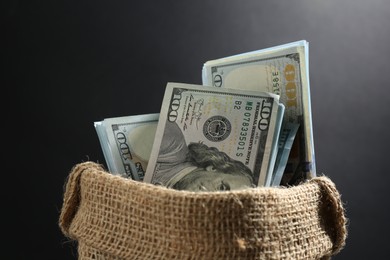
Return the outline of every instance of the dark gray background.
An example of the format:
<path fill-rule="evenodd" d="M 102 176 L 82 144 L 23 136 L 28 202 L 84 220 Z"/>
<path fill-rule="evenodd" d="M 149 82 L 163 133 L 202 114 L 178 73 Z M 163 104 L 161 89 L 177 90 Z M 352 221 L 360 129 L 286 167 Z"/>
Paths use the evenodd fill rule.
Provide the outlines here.
<path fill-rule="evenodd" d="M 159 112 L 164 89 L 168 81 L 201 84 L 201 67 L 208 60 L 304 39 L 310 42 L 310 77 L 314 139 L 318 171 L 327 175 L 334 181 L 342 196 L 349 220 L 347 245 L 335 259 L 382 259 L 387 254 L 389 241 L 388 185 L 388 149 L 390 141 L 386 127 L 389 119 L 390 51 L 390 1 L 366 0 L 248 1 L 198 1 L 51 1 L 33 1 L 4 1 L 2 11 L 2 58 L 3 68 L 2 100 L 11 104 L 3 107 L 4 144 L 3 151 L 3 191 L 4 209 L 3 237 L 12 243 L 1 254 L 13 254 L 12 259 L 76 259 L 76 248 L 61 233 L 57 224 L 62 201 L 64 181 L 73 165 L 88 160 L 104 163 L 104 158 L 92 123 L 103 118 Z"/>

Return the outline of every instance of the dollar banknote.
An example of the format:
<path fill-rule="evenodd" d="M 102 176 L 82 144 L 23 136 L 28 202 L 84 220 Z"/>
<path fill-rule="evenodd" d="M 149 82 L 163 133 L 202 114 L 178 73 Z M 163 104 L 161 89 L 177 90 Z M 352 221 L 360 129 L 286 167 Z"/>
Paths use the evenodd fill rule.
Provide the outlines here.
<path fill-rule="evenodd" d="M 281 103 L 279 103 L 279 107 L 278 111 L 276 124 L 275 129 L 275 133 L 272 144 L 271 151 L 271 156 L 269 164 L 269 167 L 265 181 L 263 186 L 267 187 L 271 185 L 272 177 L 273 179 L 273 174 L 274 170 L 277 165 L 278 154 L 280 150 L 279 149 L 279 144 L 280 134 L 282 130 L 283 119 L 285 111 L 285 106 Z"/>
<path fill-rule="evenodd" d="M 218 59 L 206 61 L 202 69 L 202 84 L 217 87 L 270 92 L 280 95 L 280 102 L 285 105 L 285 112 L 284 121 L 301 125 L 298 135 L 301 142 L 297 144 L 300 148 L 299 159 L 300 163 L 300 167 L 307 175 L 312 177 L 316 175 L 315 159 L 313 137 L 310 94 L 309 80 L 308 45 L 308 41 L 302 40 L 265 49 L 240 54 Z"/>
<path fill-rule="evenodd" d="M 272 174 L 273 168 L 272 162 L 275 158 L 275 143 L 279 137 L 280 125 L 284 113 L 277 112 L 284 107 L 279 104 L 279 96 L 271 93 L 256 91 L 216 88 L 198 85 L 179 83 L 167 83 L 152 151 L 144 180 L 146 182 L 181 190 L 202 191 L 230 190 L 258 186 L 264 186 L 268 173 Z"/>
<path fill-rule="evenodd" d="M 153 143 L 159 117 L 158 113 L 150 114 L 127 116 L 121 117 L 107 118 L 102 121 L 96 121 L 94 124 L 108 168 L 111 173 L 116 174 L 139 181 L 143 181 L 148 163 Z"/>
<path fill-rule="evenodd" d="M 280 134 L 278 146 L 278 151 L 273 173 L 272 176 L 272 182 L 269 186 L 280 186 L 281 182 L 288 160 L 293 143 L 296 135 L 299 128 L 299 124 L 293 123 L 285 123 L 282 128 Z"/>

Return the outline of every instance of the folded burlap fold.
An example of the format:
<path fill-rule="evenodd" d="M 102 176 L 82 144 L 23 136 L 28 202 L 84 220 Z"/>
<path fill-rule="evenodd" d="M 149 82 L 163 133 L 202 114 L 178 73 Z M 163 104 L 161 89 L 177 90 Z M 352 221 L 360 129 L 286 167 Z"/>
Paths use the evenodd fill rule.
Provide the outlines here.
<path fill-rule="evenodd" d="M 78 242 L 78 259 L 303 259 L 314 259 L 329 258 L 339 252 L 344 247 L 347 234 L 345 211 L 339 193 L 331 180 L 324 176 L 314 178 L 294 187 L 284 188 L 268 188 L 262 187 L 237 191 L 211 192 L 192 192 L 175 190 L 127 179 L 107 173 L 102 166 L 93 162 L 85 162 L 74 166 L 70 173 L 66 182 L 63 204 L 59 219 L 59 226 L 65 236 Z"/>

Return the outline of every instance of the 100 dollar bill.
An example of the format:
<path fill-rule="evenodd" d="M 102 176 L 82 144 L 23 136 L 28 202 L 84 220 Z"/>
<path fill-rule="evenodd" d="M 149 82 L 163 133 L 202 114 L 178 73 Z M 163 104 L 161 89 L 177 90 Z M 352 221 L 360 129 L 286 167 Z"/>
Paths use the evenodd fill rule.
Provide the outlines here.
<path fill-rule="evenodd" d="M 271 180 L 271 186 L 280 186 L 282 178 L 284 173 L 293 143 L 294 143 L 295 137 L 299 128 L 299 124 L 291 123 L 286 123 L 281 130 L 280 135 L 278 147 L 278 151 L 276 160 L 273 174 Z"/>
<path fill-rule="evenodd" d="M 266 181 L 268 172 L 272 175 L 273 165 L 271 165 L 272 151 L 278 151 L 272 147 L 281 130 L 278 126 L 283 113 L 279 113 L 279 96 L 265 92 L 215 88 L 205 86 L 179 83 L 168 83 L 166 89 L 162 105 L 154 143 L 144 181 L 172 188 L 196 191 L 209 191 L 238 189 L 250 186 L 263 186 Z"/>
<path fill-rule="evenodd" d="M 159 114 L 150 114 L 108 118 L 94 123 L 103 152 L 109 171 L 114 174 L 118 174 L 125 177 L 140 181 L 143 181 L 150 155 L 156 130 Z"/>
<path fill-rule="evenodd" d="M 309 175 L 316 176 L 314 149 L 311 112 L 309 80 L 308 63 L 308 42 L 303 40 L 260 50 L 241 54 L 219 59 L 208 61 L 204 64 L 202 72 L 202 84 L 216 87 L 240 89 L 253 90 L 271 92 L 280 95 L 280 102 L 285 105 L 285 114 L 284 118 L 285 122 L 296 123 L 301 125 L 301 130 L 298 134 L 301 143 L 298 144 L 300 148 L 299 160 L 303 171 Z"/>

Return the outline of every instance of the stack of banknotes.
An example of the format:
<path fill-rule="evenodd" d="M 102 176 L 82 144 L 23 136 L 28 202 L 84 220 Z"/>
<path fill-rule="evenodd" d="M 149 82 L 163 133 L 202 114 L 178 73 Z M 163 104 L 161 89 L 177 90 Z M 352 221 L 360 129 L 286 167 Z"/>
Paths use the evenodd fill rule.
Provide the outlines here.
<path fill-rule="evenodd" d="M 316 175 L 311 113 L 308 62 L 308 42 L 304 40 L 205 62 L 202 71 L 202 85 L 172 82 L 166 84 L 161 109 L 158 113 L 109 118 L 94 123 L 109 172 L 128 178 L 179 190 L 198 191 L 220 191 L 244 189 L 254 187 L 287 186 Z"/>

